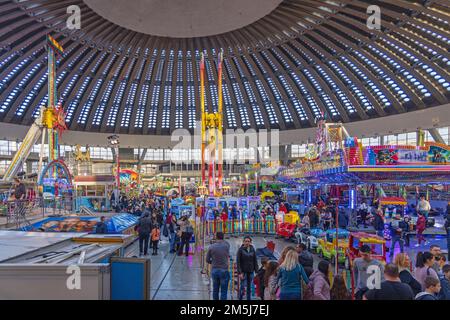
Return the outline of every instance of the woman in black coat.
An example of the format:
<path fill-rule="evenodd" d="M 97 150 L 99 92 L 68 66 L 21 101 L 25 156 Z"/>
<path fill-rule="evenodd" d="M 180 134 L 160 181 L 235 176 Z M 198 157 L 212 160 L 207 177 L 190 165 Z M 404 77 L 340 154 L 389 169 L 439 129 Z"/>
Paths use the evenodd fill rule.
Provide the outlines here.
<path fill-rule="evenodd" d="M 422 289 L 421 285 L 414 277 L 410 271 L 411 263 L 411 261 L 409 257 L 406 253 L 398 253 L 395 257 L 394 262 L 398 267 L 400 272 L 399 273 L 399 277 L 402 283 L 404 283 L 410 286 L 415 296 L 422 291 Z"/>
<path fill-rule="evenodd" d="M 246 286 L 247 300 L 251 300 L 251 285 L 253 281 L 254 273 L 258 271 L 258 264 L 257 260 L 256 251 L 252 245 L 252 239 L 248 236 L 244 238 L 243 245 L 238 249 L 237 256 L 237 269 L 241 282 L 241 288 L 239 296 L 239 299 L 242 300 L 244 291 L 244 287 Z"/>

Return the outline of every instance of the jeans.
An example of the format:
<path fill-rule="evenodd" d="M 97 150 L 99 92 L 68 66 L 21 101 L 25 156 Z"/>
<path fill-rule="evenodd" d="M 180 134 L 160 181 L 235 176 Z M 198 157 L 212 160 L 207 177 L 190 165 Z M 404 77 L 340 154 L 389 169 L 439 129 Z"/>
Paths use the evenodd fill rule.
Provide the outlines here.
<path fill-rule="evenodd" d="M 384 230 L 378 230 L 377 233 L 377 235 L 383 238 L 384 238 Z"/>
<path fill-rule="evenodd" d="M 213 284 L 213 300 L 219 300 L 219 288 L 220 290 L 220 300 L 227 300 L 228 285 L 230 278 L 230 274 L 228 270 L 220 269 L 212 269 L 211 273 Z"/>
<path fill-rule="evenodd" d="M 404 241 L 401 237 L 397 236 L 393 236 L 391 240 L 390 256 L 392 256 L 394 255 L 394 251 L 396 242 L 399 242 L 401 254 L 402 253 L 404 252 Z"/>
<path fill-rule="evenodd" d="M 150 236 L 151 235 L 147 234 L 145 235 L 139 235 L 139 249 L 140 255 L 145 254 L 143 255 L 147 255 L 148 251 L 149 240 Z"/>
<path fill-rule="evenodd" d="M 242 300 L 243 298 L 244 292 L 244 288 L 246 291 L 247 300 L 251 300 L 252 286 L 252 284 L 254 276 L 253 272 L 250 273 L 246 272 L 242 274 L 244 275 L 244 277 L 241 281 L 240 287 L 239 300 Z"/>
<path fill-rule="evenodd" d="M 170 251 L 173 252 L 175 251 L 175 247 L 176 233 L 174 232 L 169 232 L 169 239 L 170 247 Z"/>
<path fill-rule="evenodd" d="M 280 300 L 302 300 L 301 293 L 302 292 L 285 292 L 281 291 L 280 294 Z"/>
<path fill-rule="evenodd" d="M 187 255 L 189 254 L 190 240 L 192 236 L 192 234 L 184 232 L 183 232 L 181 236 L 181 244 L 178 253 L 180 255 L 182 255 L 183 251 L 183 247 L 186 246 L 185 249 L 185 254 Z"/>
<path fill-rule="evenodd" d="M 152 244 L 153 254 L 157 254 L 158 247 L 159 241 L 160 240 L 155 240 L 154 242 L 152 239 Z"/>

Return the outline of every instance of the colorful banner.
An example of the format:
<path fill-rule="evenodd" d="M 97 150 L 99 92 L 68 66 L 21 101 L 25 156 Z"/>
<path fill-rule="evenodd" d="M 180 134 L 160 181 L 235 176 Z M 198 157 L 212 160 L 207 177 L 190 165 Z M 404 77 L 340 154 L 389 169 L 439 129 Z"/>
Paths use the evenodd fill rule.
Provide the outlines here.
<path fill-rule="evenodd" d="M 431 145 L 428 152 L 428 161 L 433 164 L 446 164 L 450 163 L 450 150 L 442 147 L 438 146 Z"/>

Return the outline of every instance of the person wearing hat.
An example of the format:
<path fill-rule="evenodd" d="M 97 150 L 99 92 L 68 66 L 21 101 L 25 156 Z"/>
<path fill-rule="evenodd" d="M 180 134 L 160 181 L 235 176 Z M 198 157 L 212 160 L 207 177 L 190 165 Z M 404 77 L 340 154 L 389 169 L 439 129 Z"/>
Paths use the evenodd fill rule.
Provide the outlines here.
<path fill-rule="evenodd" d="M 368 289 L 368 281 L 373 272 L 369 271 L 369 267 L 374 266 L 378 267 L 380 276 L 382 282 L 384 279 L 384 267 L 382 263 L 378 260 L 372 257 L 372 251 L 370 246 L 365 244 L 360 247 L 359 251 L 360 257 L 356 258 L 353 263 L 353 270 L 354 276 L 356 283 L 356 299 L 361 300 L 363 295 Z"/>

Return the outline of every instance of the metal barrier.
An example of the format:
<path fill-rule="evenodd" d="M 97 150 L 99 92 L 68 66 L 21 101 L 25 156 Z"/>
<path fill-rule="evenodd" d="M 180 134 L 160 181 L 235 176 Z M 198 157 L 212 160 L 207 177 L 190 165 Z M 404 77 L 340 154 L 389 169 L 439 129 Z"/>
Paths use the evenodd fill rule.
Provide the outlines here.
<path fill-rule="evenodd" d="M 38 215 L 42 211 L 38 208 L 42 208 L 42 198 L 36 198 L 31 200 L 26 199 L 22 200 L 17 200 L 7 201 L 7 206 L 6 225 L 9 226 L 13 225 L 17 228 L 20 228 L 24 224 L 30 224 L 27 218 L 33 215 Z"/>
<path fill-rule="evenodd" d="M 217 232 L 222 232 L 225 234 L 240 235 L 250 233 L 259 234 L 276 235 L 277 224 L 275 220 L 271 219 L 244 219 L 240 220 L 234 219 L 232 220 L 224 220 L 226 221 L 219 220 L 205 221 L 207 233 L 209 235 L 213 235 Z"/>

